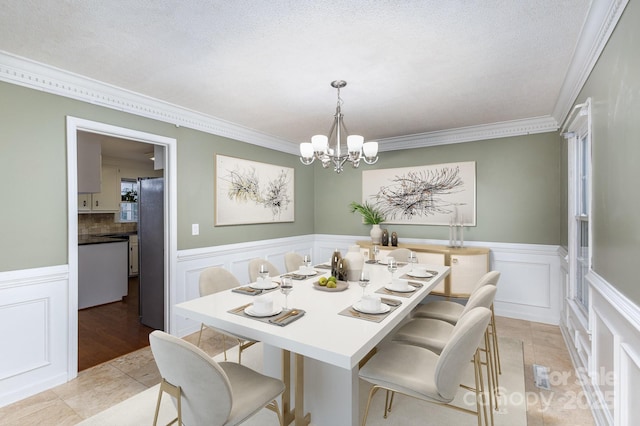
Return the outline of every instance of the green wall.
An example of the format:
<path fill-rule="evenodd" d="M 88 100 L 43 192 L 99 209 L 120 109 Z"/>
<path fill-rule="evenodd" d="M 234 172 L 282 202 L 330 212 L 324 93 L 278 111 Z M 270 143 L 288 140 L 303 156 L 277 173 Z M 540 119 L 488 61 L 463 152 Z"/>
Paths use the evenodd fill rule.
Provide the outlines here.
<path fill-rule="evenodd" d="M 640 56 L 638 52 L 638 41 L 640 37 L 640 2 L 630 1 L 606 47 L 578 97 L 577 103 L 584 102 L 588 97 L 592 97 L 592 128 L 593 194 L 592 207 L 593 270 L 640 306 L 640 289 L 637 266 L 640 255 L 640 230 L 637 220 L 640 214 L 640 142 Z"/>
<path fill-rule="evenodd" d="M 362 166 L 358 169 L 347 168 L 340 176 L 331 170 L 316 166 L 315 179 L 315 208 L 316 214 L 315 233 L 331 233 L 351 235 L 368 235 L 369 227 L 362 224 L 360 216 L 348 213 L 348 205 L 352 200 L 361 201 L 362 191 L 362 170 L 379 169 L 469 161 L 476 161 L 477 196 L 477 226 L 465 228 L 465 240 L 556 245 L 560 243 L 560 167 L 561 137 L 556 133 L 538 134 L 406 150 L 383 152 L 375 166 Z M 400 241 L 404 237 L 448 240 L 448 226 L 403 225 L 390 224 L 382 226 L 398 233 Z"/>
<path fill-rule="evenodd" d="M 189 249 L 259 239 L 283 237 L 313 233 L 313 170 L 303 166 L 295 156 L 274 151 L 114 110 L 6 83 L 0 82 L 0 196 L 2 200 L 0 238 L 0 272 L 64 264 L 68 263 L 67 244 L 67 176 L 66 151 L 66 116 L 72 116 L 174 138 L 178 140 L 178 249 Z M 215 153 L 219 153 L 291 167 L 295 167 L 296 220 L 292 223 L 270 225 L 264 224 L 213 228 L 213 170 Z M 191 223 L 200 223 L 200 236 L 191 236 Z"/>
<path fill-rule="evenodd" d="M 67 222 L 66 141 L 65 120 L 68 115 L 174 138 L 178 140 L 178 249 L 190 249 L 248 241 L 318 233 L 367 236 L 370 229 L 355 215 L 348 212 L 348 203 L 361 199 L 361 171 L 370 168 L 390 168 L 464 161 L 477 161 L 477 226 L 466 229 L 465 240 L 542 244 L 560 244 L 560 136 L 550 133 L 381 153 L 380 160 L 375 166 L 363 166 L 359 169 L 348 168 L 339 175 L 316 164 L 312 167 L 301 165 L 298 157 L 213 135 L 6 83 L 0 83 L 0 195 L 3 199 L 0 271 L 4 271 L 67 264 Z M 216 153 L 295 168 L 296 221 L 290 223 L 214 227 L 214 159 Z M 389 225 L 400 237 L 448 239 L 448 227 Z M 191 236 L 191 223 L 200 224 L 200 236 Z"/>

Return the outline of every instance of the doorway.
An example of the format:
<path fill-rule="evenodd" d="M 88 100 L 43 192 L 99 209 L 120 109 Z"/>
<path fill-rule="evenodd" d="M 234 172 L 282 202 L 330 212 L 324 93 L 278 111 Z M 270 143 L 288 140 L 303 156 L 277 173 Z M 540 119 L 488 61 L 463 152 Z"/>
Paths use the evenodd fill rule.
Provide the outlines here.
<path fill-rule="evenodd" d="M 177 229 L 176 218 L 176 191 L 177 181 L 175 173 L 176 165 L 177 140 L 171 138 L 72 117 L 67 117 L 67 134 L 68 218 L 69 298 L 69 316 L 68 379 L 70 380 L 77 376 L 78 368 L 78 342 L 79 328 L 78 321 L 79 317 L 78 306 L 78 215 L 77 144 L 77 131 L 92 133 L 149 144 L 164 147 L 164 175 L 167 183 L 164 198 L 164 248 L 164 313 L 164 329 L 170 333 L 169 316 L 171 278 L 174 273 L 177 248 L 175 232 L 169 231 Z M 128 284 L 131 292 L 131 287 L 138 288 L 134 280 Z M 108 318 L 104 317 L 97 321 L 106 322 Z M 132 304 L 128 302 L 128 308 L 135 308 Z M 95 336 L 100 340 L 99 332 Z"/>

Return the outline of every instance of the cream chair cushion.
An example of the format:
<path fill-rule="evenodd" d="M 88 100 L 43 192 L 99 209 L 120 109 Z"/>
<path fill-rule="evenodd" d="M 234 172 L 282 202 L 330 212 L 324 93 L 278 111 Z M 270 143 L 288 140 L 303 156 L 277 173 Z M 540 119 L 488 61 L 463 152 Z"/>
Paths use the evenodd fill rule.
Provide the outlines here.
<path fill-rule="evenodd" d="M 217 363 L 204 352 L 191 343 L 157 330 L 149 335 L 152 352 L 162 378 L 174 386 L 179 386 L 181 390 L 182 418 L 184 425 L 236 425 L 247 419 L 279 396 L 285 389 L 284 383 L 280 380 L 269 377 L 236 363 Z"/>
<path fill-rule="evenodd" d="M 251 282 L 255 282 L 257 280 L 260 267 L 260 265 L 264 264 L 268 266 L 269 270 L 269 276 L 272 277 L 280 275 L 279 270 L 271 263 L 263 259 L 257 258 L 250 261 L 248 265 L 249 278 Z"/>
<path fill-rule="evenodd" d="M 303 263 L 303 257 L 295 252 L 290 252 L 285 254 L 285 267 L 287 272 L 291 272 L 299 270 Z"/>
<path fill-rule="evenodd" d="M 381 348 L 362 368 L 359 373 L 360 378 L 387 389 L 432 402 L 445 403 L 452 401 L 458 390 L 463 372 L 479 345 L 489 321 L 491 312 L 485 308 L 475 308 L 462 318 L 455 327 L 446 345 L 440 355 L 421 347 L 393 342 Z"/>
<path fill-rule="evenodd" d="M 394 257 L 397 262 L 408 262 L 408 259 L 411 252 L 412 251 L 406 248 L 398 248 L 393 250 L 387 254 L 387 257 Z"/>

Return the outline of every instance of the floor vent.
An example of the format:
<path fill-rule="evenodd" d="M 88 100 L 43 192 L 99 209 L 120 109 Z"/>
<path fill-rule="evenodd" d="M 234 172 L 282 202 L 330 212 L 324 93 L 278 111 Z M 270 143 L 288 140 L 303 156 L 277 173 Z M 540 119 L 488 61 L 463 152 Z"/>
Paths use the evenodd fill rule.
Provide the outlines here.
<path fill-rule="evenodd" d="M 549 368 L 544 366 L 533 364 L 533 370 L 534 380 L 536 387 L 547 390 L 550 390 L 549 375 Z"/>

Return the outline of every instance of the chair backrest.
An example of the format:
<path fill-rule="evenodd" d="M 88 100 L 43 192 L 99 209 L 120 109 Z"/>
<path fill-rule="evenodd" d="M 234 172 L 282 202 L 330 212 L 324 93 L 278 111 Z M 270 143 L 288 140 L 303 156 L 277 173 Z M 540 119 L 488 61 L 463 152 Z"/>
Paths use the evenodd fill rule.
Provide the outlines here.
<path fill-rule="evenodd" d="M 489 309 L 481 307 L 477 307 L 469 312 L 459 320 L 454 328 L 448 341 L 441 353 L 437 362 L 435 370 L 435 382 L 437 390 L 441 397 L 449 401 L 453 400 L 458 390 L 462 379 L 462 375 L 476 350 L 479 346 L 489 322 L 491 314 Z"/>
<path fill-rule="evenodd" d="M 255 282 L 257 280 L 259 271 L 260 265 L 264 264 L 268 266 L 269 270 L 269 276 L 271 277 L 280 275 L 279 270 L 272 264 L 266 260 L 260 258 L 256 258 L 249 262 L 248 267 L 249 277 L 251 282 Z"/>
<path fill-rule="evenodd" d="M 285 267 L 287 272 L 292 272 L 298 270 L 303 264 L 303 257 L 295 252 L 290 252 L 285 254 L 284 258 L 285 262 Z"/>
<path fill-rule="evenodd" d="M 181 404 L 183 425 L 222 425 L 226 423 L 233 405 L 231 386 L 227 375 L 211 357 L 194 345 L 169 334 L 156 330 L 149 335 L 150 346 L 161 377 L 174 386 L 181 386 Z"/>
<path fill-rule="evenodd" d="M 412 251 L 406 248 L 399 248 L 393 250 L 387 254 L 387 257 L 394 257 L 397 262 L 408 262 L 408 259 L 411 252 Z"/>
<path fill-rule="evenodd" d="M 199 279 L 199 293 L 201 297 L 221 291 L 237 287 L 241 285 L 238 279 L 229 271 L 221 267 L 210 267 L 201 272 Z"/>
<path fill-rule="evenodd" d="M 479 307 L 483 307 L 489 309 L 493 303 L 495 298 L 495 295 L 497 291 L 497 287 L 492 285 L 487 285 L 480 288 L 471 295 L 468 300 L 463 310 L 460 315 L 460 318 L 466 314 L 473 309 Z"/>
<path fill-rule="evenodd" d="M 471 294 L 480 288 L 487 285 L 497 286 L 497 284 L 501 275 L 499 271 L 489 271 L 481 277 L 475 285 L 473 289 Z"/>

